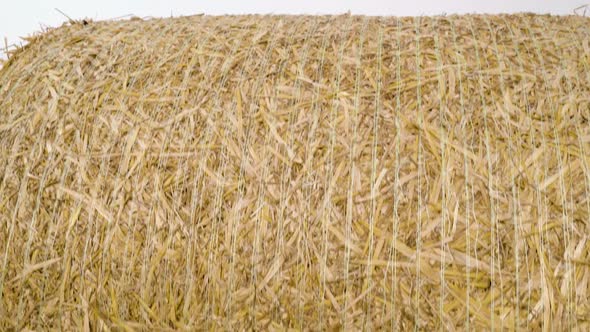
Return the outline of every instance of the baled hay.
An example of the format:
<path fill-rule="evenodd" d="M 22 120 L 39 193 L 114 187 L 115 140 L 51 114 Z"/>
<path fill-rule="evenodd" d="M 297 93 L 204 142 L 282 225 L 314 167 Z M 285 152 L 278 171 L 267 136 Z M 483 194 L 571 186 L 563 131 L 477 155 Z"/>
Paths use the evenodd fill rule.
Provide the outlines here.
<path fill-rule="evenodd" d="M 36 329 L 93 330 L 221 329 L 225 330 L 334 329 L 464 329 L 587 330 L 590 326 L 590 97 L 590 22 L 587 18 L 524 15 L 376 18 L 345 16 L 230 16 L 76 23 L 39 35 L 12 56 L 0 73 L 0 265 L 0 330 Z"/>

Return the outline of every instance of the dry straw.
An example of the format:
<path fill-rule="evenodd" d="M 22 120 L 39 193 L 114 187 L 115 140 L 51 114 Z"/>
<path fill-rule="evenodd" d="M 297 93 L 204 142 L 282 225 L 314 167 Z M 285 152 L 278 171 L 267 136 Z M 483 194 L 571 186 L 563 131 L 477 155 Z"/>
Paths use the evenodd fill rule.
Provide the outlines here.
<path fill-rule="evenodd" d="M 232 330 L 335 329 L 462 330 L 467 329 L 590 330 L 590 22 L 588 18 L 525 15 L 374 18 L 345 16 L 232 16 L 93 22 L 74 22 L 33 37 L 26 46 L 13 51 L 0 72 L 0 330 Z"/>

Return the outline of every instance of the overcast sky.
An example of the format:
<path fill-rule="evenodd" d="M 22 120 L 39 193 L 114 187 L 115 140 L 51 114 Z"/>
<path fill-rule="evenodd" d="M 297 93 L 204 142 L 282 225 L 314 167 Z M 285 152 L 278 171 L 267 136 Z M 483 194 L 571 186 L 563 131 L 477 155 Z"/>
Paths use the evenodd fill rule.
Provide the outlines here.
<path fill-rule="evenodd" d="M 407 16 L 461 13 L 502 13 L 527 12 L 561 14 L 572 14 L 574 9 L 582 5 L 590 3 L 590 0 L 493 0 L 489 1 L 473 0 L 366 0 L 359 1 L 345 0 L 330 0 L 326 1 L 314 0 L 279 1 L 267 0 L 151 0 L 98 0 L 85 2 L 78 0 L 2 0 L 4 3 L 0 12 L 0 36 L 2 48 L 4 48 L 4 37 L 9 45 L 21 43 L 20 38 L 39 31 L 45 26 L 56 27 L 67 19 L 54 8 L 59 9 L 74 19 L 89 18 L 96 20 L 116 18 L 132 14 L 141 17 L 151 16 L 158 17 L 189 15 L 200 13 L 211 14 L 272 13 L 306 14 L 337 14 L 350 11 L 354 14 L 381 15 L 402 15 Z"/>

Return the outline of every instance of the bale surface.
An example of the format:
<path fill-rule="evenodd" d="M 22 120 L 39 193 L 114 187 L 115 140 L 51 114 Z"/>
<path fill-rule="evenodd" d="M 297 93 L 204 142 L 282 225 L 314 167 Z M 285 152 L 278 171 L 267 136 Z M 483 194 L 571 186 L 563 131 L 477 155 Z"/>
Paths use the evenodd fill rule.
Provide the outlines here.
<path fill-rule="evenodd" d="M 523 15 L 509 16 L 468 16 L 393 18 L 346 16 L 197 16 L 184 18 L 73 23 L 33 37 L 28 45 L 12 54 L 0 72 L 0 330 L 142 330 L 415 329 L 464 329 L 587 330 L 590 326 L 590 22 L 588 18 Z"/>

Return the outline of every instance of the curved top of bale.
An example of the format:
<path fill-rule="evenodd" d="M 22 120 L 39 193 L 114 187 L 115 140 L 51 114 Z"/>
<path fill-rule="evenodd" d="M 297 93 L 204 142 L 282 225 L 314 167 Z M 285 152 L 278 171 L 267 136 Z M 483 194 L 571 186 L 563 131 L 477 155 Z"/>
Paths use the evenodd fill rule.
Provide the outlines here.
<path fill-rule="evenodd" d="M 350 16 L 200 16 L 165 19 L 73 23 L 36 36 L 4 64 L 0 76 L 0 329 L 214 329 L 262 329 L 461 328 L 587 328 L 589 323 L 590 195 L 590 46 L 588 18 L 524 15 L 395 18 Z"/>

